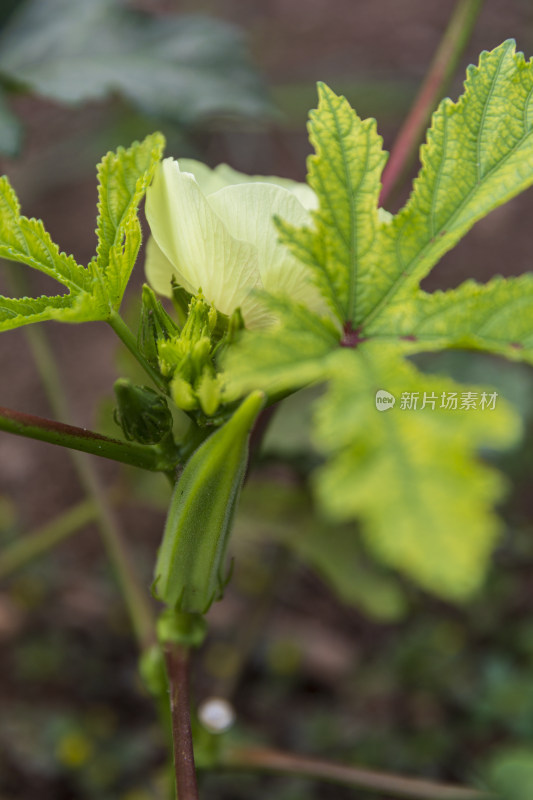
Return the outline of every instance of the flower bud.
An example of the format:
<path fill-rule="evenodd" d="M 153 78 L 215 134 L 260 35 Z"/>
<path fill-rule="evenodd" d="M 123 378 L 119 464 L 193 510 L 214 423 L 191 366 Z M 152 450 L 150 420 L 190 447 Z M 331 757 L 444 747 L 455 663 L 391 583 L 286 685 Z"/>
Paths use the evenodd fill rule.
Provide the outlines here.
<path fill-rule="evenodd" d="M 150 365 L 159 370 L 158 353 L 159 342 L 167 340 L 179 333 L 179 329 L 165 310 L 153 291 L 146 283 L 142 290 L 141 319 L 138 334 L 138 348 Z"/>
<path fill-rule="evenodd" d="M 172 430 L 173 420 L 165 398 L 148 387 L 134 385 L 128 379 L 120 379 L 115 382 L 114 388 L 118 406 L 115 412 L 115 420 L 122 428 L 125 438 L 145 444 L 157 444 Z"/>

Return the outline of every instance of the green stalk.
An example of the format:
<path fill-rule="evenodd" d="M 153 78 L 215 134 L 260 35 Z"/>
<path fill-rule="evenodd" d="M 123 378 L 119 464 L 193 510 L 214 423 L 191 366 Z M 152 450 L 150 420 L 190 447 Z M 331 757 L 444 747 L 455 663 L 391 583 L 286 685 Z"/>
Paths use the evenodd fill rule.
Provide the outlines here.
<path fill-rule="evenodd" d="M 492 800 L 497 800 L 492 794 L 471 788 L 455 786 L 349 766 L 261 747 L 232 746 L 225 749 L 220 755 L 218 765 L 228 769 L 236 769 L 240 771 L 262 771 L 301 776 L 378 792 L 396 796 L 422 800 Z"/>
<path fill-rule="evenodd" d="M 119 314 L 113 311 L 108 321 L 109 324 L 116 334 L 141 365 L 149 376 L 156 387 L 165 394 L 168 392 L 167 385 L 158 372 L 152 367 L 139 350 L 136 338 L 130 329 Z"/>
<path fill-rule="evenodd" d="M 175 465 L 169 462 L 155 446 L 115 440 L 86 429 L 73 426 L 6 408 L 0 406 L 0 430 L 79 451 L 100 456 L 123 463 L 154 471 L 170 471 Z"/>
<path fill-rule="evenodd" d="M 416 156 L 419 144 L 423 137 L 432 113 L 447 87 L 455 71 L 459 60 L 469 40 L 479 13 L 483 4 L 483 0 L 459 0 L 454 11 L 425 79 L 392 147 L 391 154 L 383 173 L 380 206 L 384 205 L 400 186 Z"/>
<path fill-rule="evenodd" d="M 0 580 L 8 577 L 19 569 L 48 551 L 65 539 L 72 535 L 88 523 L 98 517 L 98 509 L 93 499 L 86 499 L 68 510 L 43 527 L 32 533 L 18 538 L 4 547 L 0 552 Z"/>

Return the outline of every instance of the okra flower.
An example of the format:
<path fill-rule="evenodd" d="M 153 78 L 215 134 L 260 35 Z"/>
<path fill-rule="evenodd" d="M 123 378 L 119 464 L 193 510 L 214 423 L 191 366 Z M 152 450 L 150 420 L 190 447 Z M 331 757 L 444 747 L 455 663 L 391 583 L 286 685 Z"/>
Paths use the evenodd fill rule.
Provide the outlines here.
<path fill-rule="evenodd" d="M 147 245 L 146 272 L 151 285 L 160 294 L 170 297 L 173 280 L 193 295 L 201 289 L 205 298 L 221 312 L 229 316 L 236 308 L 240 308 L 247 328 L 266 326 L 274 320 L 254 291 L 261 288 L 274 295 L 287 296 L 321 314 L 328 313 L 323 299 L 311 281 L 308 269 L 293 257 L 279 241 L 272 216 L 276 215 L 297 226 L 312 225 L 309 208 L 316 207 L 316 198 L 310 187 L 287 180 L 270 178 L 251 178 L 236 172 L 224 165 L 214 170 L 192 160 L 175 161 L 169 158 L 162 162 L 147 193 L 146 212 L 152 235 Z"/>

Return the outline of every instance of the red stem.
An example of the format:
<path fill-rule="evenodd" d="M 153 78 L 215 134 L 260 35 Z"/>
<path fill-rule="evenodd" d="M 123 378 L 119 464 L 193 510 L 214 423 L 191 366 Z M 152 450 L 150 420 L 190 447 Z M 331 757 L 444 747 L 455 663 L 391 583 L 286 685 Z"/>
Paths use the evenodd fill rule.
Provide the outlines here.
<path fill-rule="evenodd" d="M 23 436 L 100 456 L 128 464 L 151 470 L 163 470 L 171 467 L 153 446 L 142 445 L 135 442 L 126 442 L 110 438 L 86 429 L 65 424 L 60 422 L 10 409 L 0 406 L 0 430 L 17 435 Z"/>
<path fill-rule="evenodd" d="M 165 658 L 170 688 L 173 742 L 174 746 L 174 762 L 178 800 L 199 800 L 194 758 L 190 714 L 189 671 L 189 650 L 175 643 L 167 643 L 165 647 Z"/>

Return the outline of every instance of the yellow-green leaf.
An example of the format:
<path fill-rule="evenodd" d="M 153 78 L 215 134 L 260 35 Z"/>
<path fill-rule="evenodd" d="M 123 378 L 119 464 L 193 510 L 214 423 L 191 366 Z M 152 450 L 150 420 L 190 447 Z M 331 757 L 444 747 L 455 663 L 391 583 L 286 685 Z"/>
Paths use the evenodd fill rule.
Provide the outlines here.
<path fill-rule="evenodd" d="M 446 97 L 433 116 L 426 143 L 421 150 L 422 167 L 408 202 L 389 225 L 382 225 L 372 250 L 373 264 L 362 274 L 356 313 L 356 323 L 364 326 L 379 317 L 390 303 L 412 290 L 446 252 L 456 244 L 478 220 L 525 189 L 533 183 L 533 63 L 525 61 L 522 53 L 516 53 L 514 40 L 508 40 L 491 52 L 482 52 L 478 67 L 469 66 L 464 93 L 456 104 Z"/>
<path fill-rule="evenodd" d="M 279 220 L 277 222 L 282 240 L 297 257 L 311 268 L 317 285 L 341 322 L 352 320 L 358 304 L 358 284 L 360 276 L 366 270 L 379 220 L 377 206 L 380 187 L 380 176 L 386 157 L 382 149 L 382 139 L 377 135 L 375 119 L 361 120 L 343 96 L 338 96 L 324 84 L 318 83 L 319 105 L 310 115 L 309 128 L 310 140 L 316 152 L 308 160 L 308 183 L 318 196 L 320 207 L 313 214 L 314 228 L 298 228 Z"/>
<path fill-rule="evenodd" d="M 445 377 L 422 375 L 391 345 L 371 343 L 361 346 L 357 352 L 342 352 L 330 360 L 331 388 L 318 406 L 316 442 L 329 460 L 316 474 L 316 490 L 323 507 L 335 520 L 359 519 L 366 544 L 381 561 L 408 575 L 425 588 L 452 600 L 464 600 L 479 587 L 501 526 L 491 507 L 505 489 L 501 475 L 478 459 L 479 447 L 504 448 L 512 444 L 519 434 L 519 420 L 502 398 L 483 404 L 482 393 L 490 397 L 489 391 L 477 386 L 461 386 Z M 380 389 L 391 394 L 397 402 L 380 411 L 377 407 L 376 394 Z M 418 395 L 417 408 L 402 407 L 402 396 Z M 455 392 L 458 396 L 457 408 L 440 406 Z M 463 391 L 470 401 L 478 400 L 474 408 L 468 402 L 462 409 Z"/>

